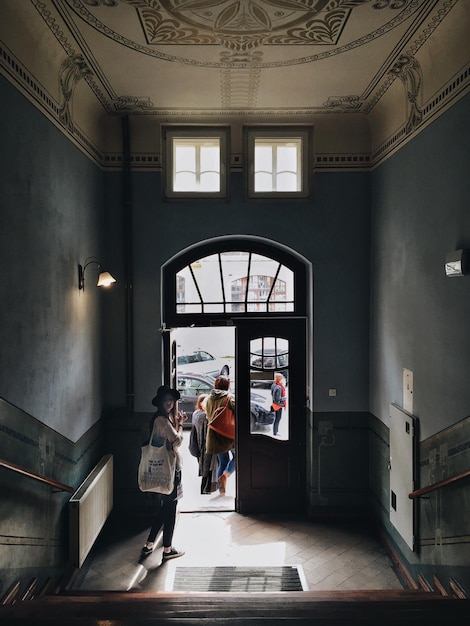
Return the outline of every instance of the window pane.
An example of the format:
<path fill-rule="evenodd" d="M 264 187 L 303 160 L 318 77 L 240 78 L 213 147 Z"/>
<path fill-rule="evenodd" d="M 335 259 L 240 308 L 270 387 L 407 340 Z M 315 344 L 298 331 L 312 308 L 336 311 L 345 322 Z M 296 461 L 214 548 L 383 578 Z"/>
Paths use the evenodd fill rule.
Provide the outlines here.
<path fill-rule="evenodd" d="M 259 172 L 255 174 L 255 191 L 263 191 L 268 192 L 273 191 L 273 181 L 272 174 L 262 173 Z"/>
<path fill-rule="evenodd" d="M 262 171 L 267 172 L 272 172 L 273 168 L 273 153 L 271 145 L 262 145 L 257 139 L 255 142 L 255 173 Z"/>
<path fill-rule="evenodd" d="M 174 155 L 174 168 L 176 173 L 183 171 L 188 171 L 195 172 L 196 168 L 196 150 L 194 146 L 178 145 L 175 142 L 174 149 L 175 147 Z"/>
<path fill-rule="evenodd" d="M 247 252 L 233 251 L 208 256 L 192 263 L 190 267 L 183 268 L 177 275 L 177 300 L 179 313 L 187 313 L 196 311 L 191 305 L 197 305 L 197 309 L 205 313 L 213 312 L 222 313 L 254 311 L 255 312 L 294 311 L 294 276 L 291 270 L 283 266 L 277 261 L 264 256 Z"/>
<path fill-rule="evenodd" d="M 296 191 L 299 189 L 298 184 L 298 176 L 294 173 L 286 172 L 282 172 L 277 175 L 277 191 L 285 192 L 286 191 Z"/>
<path fill-rule="evenodd" d="M 289 341 L 283 338 L 269 337 L 263 337 L 250 340 L 250 411 L 251 415 L 250 428 L 252 434 L 268 436 L 289 440 L 289 407 L 287 394 L 289 375 Z M 281 387 L 274 387 L 275 374 L 281 374 Z M 275 404 L 274 399 L 279 399 L 281 403 Z"/>
<path fill-rule="evenodd" d="M 230 252 L 221 253 L 222 272 L 225 298 L 229 303 L 227 310 L 230 312 L 245 312 L 246 278 L 248 272 L 249 258 L 249 254 L 245 252 L 234 251 Z"/>
<path fill-rule="evenodd" d="M 201 174 L 201 178 L 200 191 L 220 191 L 220 175 L 216 172 L 211 171 L 207 172 Z"/>
<path fill-rule="evenodd" d="M 288 171 L 297 172 L 298 152 L 299 146 L 279 146 L 277 152 L 277 172 Z"/>
<path fill-rule="evenodd" d="M 200 165 L 201 172 L 209 171 L 220 172 L 220 151 L 219 146 L 217 141 L 217 145 L 213 146 L 202 146 L 201 149 L 201 167 Z"/>
<path fill-rule="evenodd" d="M 188 172 L 181 172 L 175 174 L 175 178 L 174 187 L 175 191 L 188 191 L 195 190 L 196 186 L 196 178 L 195 174 Z"/>
<path fill-rule="evenodd" d="M 196 283 L 203 302 L 209 306 L 213 303 L 219 303 L 223 302 L 222 291 L 222 287 L 220 278 L 219 259 L 217 254 L 204 258 L 191 265 Z M 216 312 L 220 312 L 221 309 L 219 305 L 216 309 L 208 307 L 207 311 Z"/>

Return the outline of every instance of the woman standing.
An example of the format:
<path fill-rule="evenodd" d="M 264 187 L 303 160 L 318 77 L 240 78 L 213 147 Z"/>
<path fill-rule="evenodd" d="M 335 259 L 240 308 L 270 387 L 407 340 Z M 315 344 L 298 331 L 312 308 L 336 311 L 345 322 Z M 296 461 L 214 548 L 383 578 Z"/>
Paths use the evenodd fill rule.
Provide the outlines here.
<path fill-rule="evenodd" d="M 173 490 L 169 495 L 158 494 L 158 507 L 155 518 L 146 542 L 141 552 L 141 557 L 144 558 L 148 556 L 154 551 L 156 538 L 159 531 L 163 526 L 163 549 L 162 562 L 182 556 L 184 552 L 178 551 L 172 546 L 172 542 L 175 525 L 178 494 L 178 486 L 181 482 L 181 472 L 182 462 L 178 449 L 183 439 L 183 431 L 182 424 L 187 418 L 185 414 L 177 411 L 177 401 L 181 397 L 177 390 L 164 385 L 160 387 L 152 401 L 157 410 L 152 419 L 151 424 L 153 435 L 151 444 L 158 447 L 165 445 L 173 450 L 176 457 L 176 465 Z"/>
<path fill-rule="evenodd" d="M 206 401 L 206 413 L 209 426 L 218 408 L 223 406 L 227 402 L 229 407 L 235 412 L 235 400 L 233 395 L 229 392 L 230 384 L 230 378 L 223 376 L 218 376 L 215 380 L 214 387 Z M 234 440 L 230 440 L 223 437 L 218 440 L 227 444 L 227 448 L 216 453 L 219 464 L 217 472 L 217 477 L 219 485 L 219 491 L 221 495 L 225 495 L 227 480 L 235 469 L 235 444 Z"/>
<path fill-rule="evenodd" d="M 280 373 L 274 373 L 274 381 L 271 387 L 272 406 L 275 411 L 275 417 L 273 425 L 273 435 L 278 436 L 279 423 L 281 419 L 283 409 L 286 405 L 286 390 L 283 381 L 283 375 Z"/>
<path fill-rule="evenodd" d="M 218 488 L 216 479 L 218 464 L 218 459 L 216 454 L 211 454 L 206 451 L 206 444 L 208 423 L 206 413 L 206 408 L 205 403 L 207 398 L 207 394 L 201 394 L 198 398 L 195 410 L 192 415 L 192 426 L 190 435 L 189 448 L 190 454 L 198 459 L 198 474 L 201 478 L 201 494 L 209 494 L 213 492 Z"/>

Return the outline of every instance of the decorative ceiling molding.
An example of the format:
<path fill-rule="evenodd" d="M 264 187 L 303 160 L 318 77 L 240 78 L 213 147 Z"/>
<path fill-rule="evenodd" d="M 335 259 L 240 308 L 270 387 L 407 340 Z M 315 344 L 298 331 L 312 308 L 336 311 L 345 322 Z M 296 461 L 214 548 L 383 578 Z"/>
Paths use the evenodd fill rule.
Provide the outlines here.
<path fill-rule="evenodd" d="M 146 45 L 113 28 L 92 12 L 93 8 L 106 6 L 111 10 L 119 5 L 118 1 L 80 0 L 63 0 L 77 15 L 104 36 L 139 53 L 170 61 L 210 67 L 243 67 L 246 63 L 242 56 L 238 59 L 205 60 L 169 54 L 157 48 L 157 44 L 169 46 L 220 45 L 233 51 L 243 52 L 262 46 L 325 46 L 325 51 L 296 58 L 265 62 L 260 58 L 257 65 L 261 68 L 288 66 L 313 62 L 341 54 L 367 44 L 399 26 L 421 8 L 422 0 L 162 0 L 120 0 L 120 3 L 136 8 L 142 28 Z M 339 36 L 344 31 L 354 9 L 368 4 L 376 11 L 386 11 L 391 16 L 370 32 L 339 46 Z M 40 6 L 39 0 L 33 0 Z"/>
<path fill-rule="evenodd" d="M 83 78 L 92 74 L 82 55 L 76 54 L 67 57 L 61 66 L 59 73 L 59 83 L 63 100 L 59 110 L 59 118 L 69 131 L 73 132 L 73 124 L 71 106 L 72 97 L 78 82 Z"/>
<path fill-rule="evenodd" d="M 130 92 L 118 94 L 82 35 L 80 23 L 86 24 L 105 38 L 126 49 L 165 61 L 194 66 L 220 69 L 219 106 L 204 110 L 209 117 L 231 114 L 234 108 L 244 108 L 253 116 L 259 103 L 260 69 L 304 65 L 331 58 L 369 44 L 420 15 L 421 20 L 441 1 L 440 8 L 417 38 L 410 45 L 407 54 L 412 55 L 421 47 L 458 0 L 275 0 L 30 0 L 68 55 L 77 54 L 77 45 L 91 71 L 86 80 L 108 114 L 148 114 L 179 116 L 192 115 L 189 111 L 178 106 L 170 108 L 159 105 L 152 97 Z M 395 78 L 389 71 L 396 61 L 396 55 L 386 61 L 361 93 L 331 94 L 322 104 L 299 107 L 272 107 L 273 115 L 306 115 L 340 113 L 369 113 L 381 98 Z M 352 18 L 353 12 L 365 6 L 386 17 L 378 27 L 364 35 L 339 44 L 339 40 Z M 118 29 L 105 22 L 105 17 L 124 5 L 135 12 L 134 40 L 127 36 L 124 26 Z M 326 47 L 326 51 L 313 54 L 265 61 L 265 50 L 286 49 L 304 51 L 309 47 Z M 76 41 L 69 41 L 61 25 L 49 8 L 53 4 Z M 197 58 L 198 50 L 207 46 L 219 46 L 218 51 L 208 59 Z M 194 57 L 168 54 L 171 49 L 190 50 Z M 142 41 L 135 40 L 136 28 L 140 30 Z M 294 36 L 299 30 L 305 40 L 298 46 L 300 35 Z M 192 107 L 199 116 L 203 113 L 200 107 Z M 402 37 L 410 37 L 415 31 L 406 31 Z"/>
<path fill-rule="evenodd" d="M 374 168 L 378 166 L 405 144 L 425 128 L 438 117 L 451 107 L 454 103 L 462 97 L 470 93 L 470 62 L 459 72 L 450 79 L 446 85 L 441 89 L 419 109 L 419 115 L 415 118 L 415 110 L 412 108 L 407 122 L 377 148 L 371 154 L 371 163 Z"/>
<path fill-rule="evenodd" d="M 411 108 L 405 129 L 407 134 L 411 133 L 422 121 L 423 114 L 418 102 L 422 100 L 422 72 L 419 62 L 413 57 L 406 55 L 402 55 L 391 69 L 390 73 L 399 77 L 405 88 L 407 99 L 410 104 Z"/>
<path fill-rule="evenodd" d="M 106 169 L 122 168 L 120 156 L 98 144 L 104 138 L 90 138 L 76 122 L 81 101 L 73 101 L 85 88 L 88 107 L 112 117 L 125 115 L 146 117 L 142 124 L 156 125 L 162 120 L 192 123 L 276 123 L 280 119 L 295 122 L 308 119 L 320 129 L 324 116 L 350 116 L 367 116 L 386 95 L 397 77 L 402 83 L 406 125 L 395 129 L 380 146 L 374 145 L 370 155 L 350 151 L 355 146 L 345 141 L 344 152 L 316 154 L 314 169 L 370 169 L 382 162 L 469 90 L 468 66 L 457 71 L 457 63 L 444 77 L 456 72 L 450 81 L 423 102 L 423 72 L 429 87 L 430 68 L 419 64 L 427 59 L 428 50 L 420 51 L 432 36 L 439 42 L 438 28 L 454 6 L 461 9 L 458 0 L 216 0 L 28 0 L 29 8 L 34 7 L 41 20 L 30 10 L 28 32 L 36 28 L 38 42 L 52 35 L 59 45 L 48 48 L 52 63 L 44 58 L 37 77 L 26 66 L 29 52 L 20 61 L 21 44 L 5 36 L 13 50 L 0 40 L 0 72 L 97 164 Z M 325 63 L 334 58 L 338 73 L 352 50 L 359 55 L 353 89 L 331 89 L 331 93 L 318 91 L 329 77 Z M 195 70 L 197 78 L 189 89 L 180 88 L 177 99 L 161 97 L 184 64 Z M 158 170 L 161 166 L 161 155 L 153 151 L 153 145 L 145 139 L 142 152 L 132 156 L 132 168 Z M 387 37 L 392 37 L 392 43 L 382 49 L 372 74 L 367 69 L 366 45 L 383 46 Z M 359 36 L 361 9 L 382 25 Z M 202 107 L 186 104 L 193 92 L 209 93 L 210 99 L 202 99 Z M 297 107 L 297 90 L 304 87 L 308 82 L 314 104 L 307 98 Z M 208 43 L 196 46 L 188 42 L 190 37 L 207 38 Z M 54 91 L 54 80 L 60 91 L 53 97 L 38 76 Z M 17 5 L 8 0 L 11 14 Z M 300 47 L 296 43 L 301 35 L 305 40 Z M 208 88 L 203 79 L 207 77 L 212 81 Z M 163 71 L 168 83 L 159 77 Z M 18 25 L 22 13 L 18 8 Z M 348 27 L 353 33 L 346 37 Z"/>

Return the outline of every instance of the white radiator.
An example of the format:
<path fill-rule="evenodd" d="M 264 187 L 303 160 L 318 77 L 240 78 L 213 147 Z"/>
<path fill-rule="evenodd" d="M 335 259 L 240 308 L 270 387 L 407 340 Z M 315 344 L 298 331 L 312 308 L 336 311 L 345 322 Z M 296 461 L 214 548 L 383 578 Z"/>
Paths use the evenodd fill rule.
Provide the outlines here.
<path fill-rule="evenodd" d="M 108 517 L 113 507 L 113 455 L 105 455 L 99 462 L 71 497 L 69 501 L 69 547 L 71 564 L 75 567 L 81 567 Z"/>

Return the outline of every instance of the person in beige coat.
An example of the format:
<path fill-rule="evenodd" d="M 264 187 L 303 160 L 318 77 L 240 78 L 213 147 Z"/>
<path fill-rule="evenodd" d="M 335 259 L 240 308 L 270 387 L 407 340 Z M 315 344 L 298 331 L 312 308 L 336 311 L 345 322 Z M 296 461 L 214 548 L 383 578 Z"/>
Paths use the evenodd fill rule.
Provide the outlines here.
<path fill-rule="evenodd" d="M 235 398 L 230 392 L 230 378 L 223 376 L 218 376 L 215 380 L 213 388 L 206 401 L 206 413 L 209 425 L 213 419 L 216 409 L 224 405 L 228 396 L 228 405 L 235 413 Z M 225 495 L 227 480 L 235 470 L 236 459 L 235 450 L 235 443 L 233 440 L 229 450 L 223 451 L 217 454 L 219 465 L 218 464 L 217 478 L 219 486 L 219 494 Z"/>
<path fill-rule="evenodd" d="M 168 445 L 172 447 L 176 455 L 176 465 L 173 490 L 169 495 L 158 494 L 158 502 L 156 514 L 146 542 L 141 551 L 141 558 L 145 558 L 154 552 L 156 538 L 159 531 L 163 526 L 163 551 L 162 562 L 185 555 L 183 551 L 179 551 L 172 546 L 172 542 L 175 525 L 178 494 L 178 487 L 181 483 L 181 474 L 182 460 L 178 450 L 183 440 L 183 430 L 182 423 L 187 419 L 186 414 L 177 410 L 177 401 L 180 397 L 179 392 L 165 385 L 158 388 L 156 396 L 152 399 L 152 404 L 158 408 L 151 422 L 152 434 L 152 445 L 157 446 Z"/>

